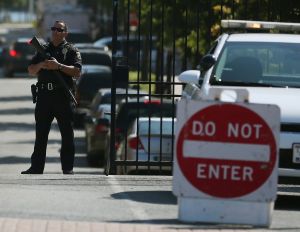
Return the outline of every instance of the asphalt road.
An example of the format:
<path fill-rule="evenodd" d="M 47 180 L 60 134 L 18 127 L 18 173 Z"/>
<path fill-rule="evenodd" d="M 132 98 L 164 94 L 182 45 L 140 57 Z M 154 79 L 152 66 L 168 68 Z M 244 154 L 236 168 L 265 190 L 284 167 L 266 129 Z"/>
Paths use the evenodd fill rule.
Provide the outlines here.
<path fill-rule="evenodd" d="M 215 225 L 202 223 L 192 224 L 184 224 L 178 221 L 177 216 L 178 207 L 176 198 L 172 195 L 172 176 L 104 176 L 103 169 L 88 167 L 84 151 L 84 133 L 80 130 L 75 130 L 76 146 L 75 176 L 66 176 L 61 174 L 59 155 L 60 141 L 60 134 L 55 122 L 49 136 L 49 143 L 47 149 L 47 161 L 44 175 L 20 175 L 21 170 L 28 169 L 35 136 L 34 125 L 34 106 L 31 101 L 30 86 L 36 80 L 28 77 L 20 77 L 16 78 L 0 78 L 0 218 L 13 218 L 97 222 L 122 223 L 134 223 L 160 225 L 166 228 L 196 229 L 239 230 L 249 229 L 249 227 L 228 225 Z M 282 231 L 300 231 L 300 184 L 296 185 L 279 185 L 278 196 L 273 214 L 271 230 Z M 251 227 L 255 231 L 260 229 Z"/>

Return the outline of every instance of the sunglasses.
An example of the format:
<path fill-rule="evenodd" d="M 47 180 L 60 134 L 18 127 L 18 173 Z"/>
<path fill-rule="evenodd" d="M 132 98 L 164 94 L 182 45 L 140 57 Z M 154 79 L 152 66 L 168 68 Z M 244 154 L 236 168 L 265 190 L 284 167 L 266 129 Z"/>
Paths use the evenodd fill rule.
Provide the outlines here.
<path fill-rule="evenodd" d="M 65 29 L 55 27 L 51 27 L 51 31 L 63 32 L 64 30 Z"/>

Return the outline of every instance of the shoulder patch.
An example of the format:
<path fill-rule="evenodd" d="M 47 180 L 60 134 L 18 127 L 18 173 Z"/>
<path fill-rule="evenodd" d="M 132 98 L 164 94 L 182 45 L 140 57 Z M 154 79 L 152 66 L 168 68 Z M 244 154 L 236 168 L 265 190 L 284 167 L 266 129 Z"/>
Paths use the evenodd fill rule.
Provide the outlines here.
<path fill-rule="evenodd" d="M 82 59 L 81 56 L 80 52 L 76 49 L 76 55 L 77 59 L 81 60 Z"/>

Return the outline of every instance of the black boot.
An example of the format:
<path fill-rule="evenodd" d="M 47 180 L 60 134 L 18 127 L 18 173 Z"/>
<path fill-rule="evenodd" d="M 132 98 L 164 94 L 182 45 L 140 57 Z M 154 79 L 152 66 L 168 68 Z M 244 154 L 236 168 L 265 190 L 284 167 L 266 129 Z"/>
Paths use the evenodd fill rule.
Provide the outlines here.
<path fill-rule="evenodd" d="M 73 170 L 63 170 L 63 174 L 69 175 L 73 175 L 74 174 Z"/>
<path fill-rule="evenodd" d="M 23 171 L 22 170 L 21 174 L 43 174 L 43 171 L 39 171 L 32 168 L 27 169 L 29 170 Z"/>

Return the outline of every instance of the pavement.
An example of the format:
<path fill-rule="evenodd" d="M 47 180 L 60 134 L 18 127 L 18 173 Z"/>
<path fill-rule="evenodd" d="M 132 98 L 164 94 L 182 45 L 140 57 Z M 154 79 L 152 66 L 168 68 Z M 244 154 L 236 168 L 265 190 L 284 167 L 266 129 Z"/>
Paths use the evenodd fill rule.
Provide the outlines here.
<path fill-rule="evenodd" d="M 202 229 L 192 228 L 188 225 L 184 228 L 178 228 L 175 226 L 163 226 L 147 224 L 129 224 L 111 223 L 77 222 L 68 221 L 48 220 L 30 220 L 24 219 L 0 218 L 0 224 L 1 232 L 210 232 L 227 231 L 234 232 L 244 231 L 249 232 L 254 231 L 251 229 Z M 254 230 L 256 231 L 271 231 L 262 229 L 260 230 Z"/>
<path fill-rule="evenodd" d="M 170 232 L 177 231 L 181 232 L 196 231 L 253 231 L 254 227 L 237 225 L 224 225 L 201 223 L 182 223 L 177 218 L 177 201 L 171 192 L 172 186 L 172 176 L 106 176 L 101 173 L 89 173 L 87 168 L 77 168 L 74 175 L 63 175 L 57 170 L 48 170 L 45 174 L 41 175 L 0 174 L 0 232 L 60 232 L 105 231 L 109 232 L 134 231 L 165 231 Z M 255 228 L 255 231 L 265 231 L 265 228 Z"/>
<path fill-rule="evenodd" d="M 195 231 L 289 231 L 300 231 L 300 214 L 299 207 L 300 185 L 292 186 L 279 189 L 284 195 L 277 200 L 272 222 L 270 229 L 249 226 L 199 223 L 183 223 L 178 220 L 178 210 L 177 199 L 172 193 L 172 176 L 145 176 L 139 175 L 113 176 L 115 175 L 105 176 L 102 168 L 89 167 L 86 161 L 84 131 L 75 129 L 75 138 L 76 154 L 74 171 L 76 175 L 65 175 L 61 173 L 59 153 L 60 145 L 60 135 L 58 127 L 54 121 L 49 137 L 45 173 L 41 175 L 21 175 L 20 172 L 28 168 L 35 138 L 34 121 L 34 106 L 31 101 L 30 86 L 36 80 L 26 78 L 0 79 L 0 232 L 55 232 L 74 231 L 78 232 L 101 231 L 113 232 L 124 231 L 164 231 L 169 232 L 178 231 L 182 232 Z M 290 192 L 291 196 L 286 193 Z"/>

